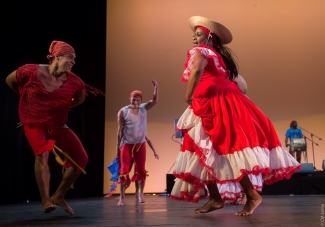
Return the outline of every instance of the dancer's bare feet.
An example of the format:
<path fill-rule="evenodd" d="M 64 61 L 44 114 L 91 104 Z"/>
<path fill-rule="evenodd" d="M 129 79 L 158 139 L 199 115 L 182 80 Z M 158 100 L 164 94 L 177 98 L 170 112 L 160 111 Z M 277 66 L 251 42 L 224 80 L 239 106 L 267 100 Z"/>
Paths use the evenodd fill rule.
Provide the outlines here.
<path fill-rule="evenodd" d="M 49 213 L 55 210 L 57 207 L 56 205 L 51 202 L 53 201 L 48 201 L 43 204 L 44 212 L 45 213 Z"/>
<path fill-rule="evenodd" d="M 230 202 L 231 205 L 243 205 L 247 202 L 247 198 L 245 194 L 243 194 L 242 197 L 238 197 L 237 196 L 236 201 Z"/>
<path fill-rule="evenodd" d="M 259 205 L 262 201 L 262 197 L 257 193 L 258 196 L 255 196 L 254 199 L 252 199 L 248 198 L 246 203 L 242 211 L 235 213 L 236 216 L 247 216 L 251 215 L 254 211 Z"/>
<path fill-rule="evenodd" d="M 144 194 L 145 193 L 139 193 L 138 195 L 138 199 L 140 203 L 145 203 Z"/>
<path fill-rule="evenodd" d="M 136 192 L 135 194 L 136 198 L 136 202 L 145 203 L 144 194 L 142 193 Z"/>
<path fill-rule="evenodd" d="M 125 205 L 124 202 L 124 197 L 123 199 L 120 195 L 119 201 L 117 205 L 118 206 L 124 206 Z"/>
<path fill-rule="evenodd" d="M 73 209 L 69 206 L 68 205 L 65 200 L 64 198 L 56 198 L 52 197 L 51 199 L 54 204 L 61 207 L 63 210 L 71 215 L 75 214 L 74 213 Z"/>
<path fill-rule="evenodd" d="M 207 213 L 215 210 L 220 209 L 224 207 L 224 205 L 223 201 L 218 202 L 214 200 L 209 200 L 206 204 L 202 206 L 202 207 L 195 210 L 195 213 Z"/>

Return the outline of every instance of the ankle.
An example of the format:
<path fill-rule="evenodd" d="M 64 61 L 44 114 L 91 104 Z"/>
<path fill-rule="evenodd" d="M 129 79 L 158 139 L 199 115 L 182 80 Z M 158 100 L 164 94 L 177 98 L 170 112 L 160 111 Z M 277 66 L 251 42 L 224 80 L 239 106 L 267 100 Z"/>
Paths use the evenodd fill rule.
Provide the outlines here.
<path fill-rule="evenodd" d="M 250 193 L 246 195 L 248 200 L 261 200 L 261 197 L 257 191 Z"/>

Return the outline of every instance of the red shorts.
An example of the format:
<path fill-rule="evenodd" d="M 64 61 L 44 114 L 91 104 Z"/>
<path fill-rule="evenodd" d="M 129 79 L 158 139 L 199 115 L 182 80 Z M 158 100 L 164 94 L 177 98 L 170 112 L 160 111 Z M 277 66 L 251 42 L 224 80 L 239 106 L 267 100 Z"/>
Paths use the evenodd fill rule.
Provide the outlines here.
<path fill-rule="evenodd" d="M 141 181 L 145 181 L 147 172 L 145 169 L 146 153 L 146 144 L 145 142 L 141 144 L 124 144 L 121 149 L 120 154 L 120 173 L 119 171 L 120 179 L 120 183 L 124 183 L 128 178 L 129 180 L 129 175 L 128 175 L 131 170 L 133 163 L 135 164 L 134 169 L 134 174 L 131 180 L 133 182 L 137 180 Z"/>
<path fill-rule="evenodd" d="M 35 155 L 40 155 L 53 149 L 54 144 L 62 150 L 68 153 L 70 156 L 80 167 L 85 168 L 88 161 L 88 156 L 80 140 L 72 130 L 68 128 L 60 128 L 56 129 L 46 130 L 39 128 L 34 128 L 27 126 L 29 125 L 24 125 L 24 131 L 28 141 L 31 146 L 33 150 Z M 68 159 L 65 163 L 64 167 L 68 168 L 73 165 Z"/>

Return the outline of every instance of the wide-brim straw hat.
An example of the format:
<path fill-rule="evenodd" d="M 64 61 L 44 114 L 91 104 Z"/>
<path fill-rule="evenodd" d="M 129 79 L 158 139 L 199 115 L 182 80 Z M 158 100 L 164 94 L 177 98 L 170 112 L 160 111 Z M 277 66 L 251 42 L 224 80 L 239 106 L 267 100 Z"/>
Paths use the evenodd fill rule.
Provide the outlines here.
<path fill-rule="evenodd" d="M 211 20 L 207 18 L 200 16 L 193 16 L 189 18 L 189 25 L 194 33 L 197 26 L 202 26 L 210 30 L 210 31 L 218 36 L 221 42 L 221 44 L 227 44 L 231 42 L 232 40 L 232 35 L 231 33 L 226 27 L 219 23 Z"/>

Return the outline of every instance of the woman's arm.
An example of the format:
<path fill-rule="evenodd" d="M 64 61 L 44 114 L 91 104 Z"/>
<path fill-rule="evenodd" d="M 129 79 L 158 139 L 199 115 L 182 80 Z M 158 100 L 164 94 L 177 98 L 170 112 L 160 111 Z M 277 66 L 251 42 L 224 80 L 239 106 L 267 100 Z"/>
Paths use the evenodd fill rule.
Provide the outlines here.
<path fill-rule="evenodd" d="M 188 82 L 188 84 L 185 96 L 185 101 L 189 104 L 191 105 L 194 91 L 198 84 L 201 78 L 204 69 L 208 63 L 208 59 L 204 57 L 203 56 L 202 54 L 198 53 L 196 53 L 193 58 L 193 65 L 190 74 Z"/>
<path fill-rule="evenodd" d="M 285 136 L 285 144 L 287 148 L 289 146 L 288 141 L 289 141 L 289 137 L 287 136 Z"/>

